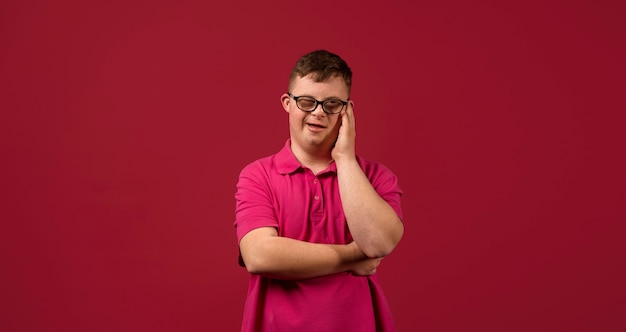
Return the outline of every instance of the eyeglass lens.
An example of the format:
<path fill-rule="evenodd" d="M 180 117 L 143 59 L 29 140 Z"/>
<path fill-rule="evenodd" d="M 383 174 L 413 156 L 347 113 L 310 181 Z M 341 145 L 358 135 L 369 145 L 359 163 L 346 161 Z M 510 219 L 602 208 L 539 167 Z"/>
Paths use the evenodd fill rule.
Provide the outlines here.
<path fill-rule="evenodd" d="M 329 99 L 331 100 L 326 100 L 322 102 L 322 109 L 328 113 L 339 113 L 343 107 L 343 102 L 336 100 Z M 316 108 L 317 104 L 316 100 L 311 98 L 304 97 L 300 97 L 297 101 L 297 106 L 304 111 L 312 111 Z"/>

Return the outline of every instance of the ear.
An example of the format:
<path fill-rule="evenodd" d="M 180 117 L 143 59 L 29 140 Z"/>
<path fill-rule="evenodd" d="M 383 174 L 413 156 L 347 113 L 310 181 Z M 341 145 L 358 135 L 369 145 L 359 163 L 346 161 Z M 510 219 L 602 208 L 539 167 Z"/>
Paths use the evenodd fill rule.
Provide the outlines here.
<path fill-rule="evenodd" d="M 280 98 L 281 99 L 281 103 L 283 107 L 286 112 L 289 112 L 289 104 L 291 101 L 291 99 L 288 94 L 284 93 L 286 94 L 282 94 Z"/>

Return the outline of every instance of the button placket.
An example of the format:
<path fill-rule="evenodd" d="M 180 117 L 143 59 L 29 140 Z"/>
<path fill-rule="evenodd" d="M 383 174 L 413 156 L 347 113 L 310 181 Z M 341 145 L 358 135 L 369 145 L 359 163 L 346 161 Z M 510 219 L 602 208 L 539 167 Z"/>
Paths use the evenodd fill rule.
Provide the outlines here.
<path fill-rule="evenodd" d="M 314 177 L 312 181 L 313 185 L 312 192 L 313 195 L 312 212 L 320 217 L 320 219 L 323 214 L 323 207 L 322 192 L 320 182 L 318 178 Z"/>
<path fill-rule="evenodd" d="M 315 194 L 313 198 L 315 199 L 313 200 L 319 201 L 320 199 L 320 189 L 321 189 L 319 185 L 319 181 L 316 176 L 313 180 L 314 188 L 314 192 Z"/>

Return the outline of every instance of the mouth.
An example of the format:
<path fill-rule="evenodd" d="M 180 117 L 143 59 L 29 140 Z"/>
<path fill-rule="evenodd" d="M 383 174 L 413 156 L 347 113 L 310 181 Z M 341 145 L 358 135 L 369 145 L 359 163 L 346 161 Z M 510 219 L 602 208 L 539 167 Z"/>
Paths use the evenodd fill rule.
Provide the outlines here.
<path fill-rule="evenodd" d="M 307 122 L 306 125 L 307 129 L 311 132 L 316 133 L 322 132 L 327 127 L 317 123 L 313 123 Z"/>

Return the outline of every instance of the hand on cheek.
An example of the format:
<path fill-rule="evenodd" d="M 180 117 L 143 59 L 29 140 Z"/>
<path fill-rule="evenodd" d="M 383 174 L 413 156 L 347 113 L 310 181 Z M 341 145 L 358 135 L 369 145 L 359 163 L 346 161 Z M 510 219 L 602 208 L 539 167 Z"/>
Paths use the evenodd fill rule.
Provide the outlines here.
<path fill-rule="evenodd" d="M 332 151 L 332 157 L 336 162 L 345 158 L 355 158 L 355 125 L 353 107 L 353 102 L 349 101 L 344 110 L 339 115 L 340 117 L 338 125 L 340 126 L 337 140 L 335 146 Z"/>

